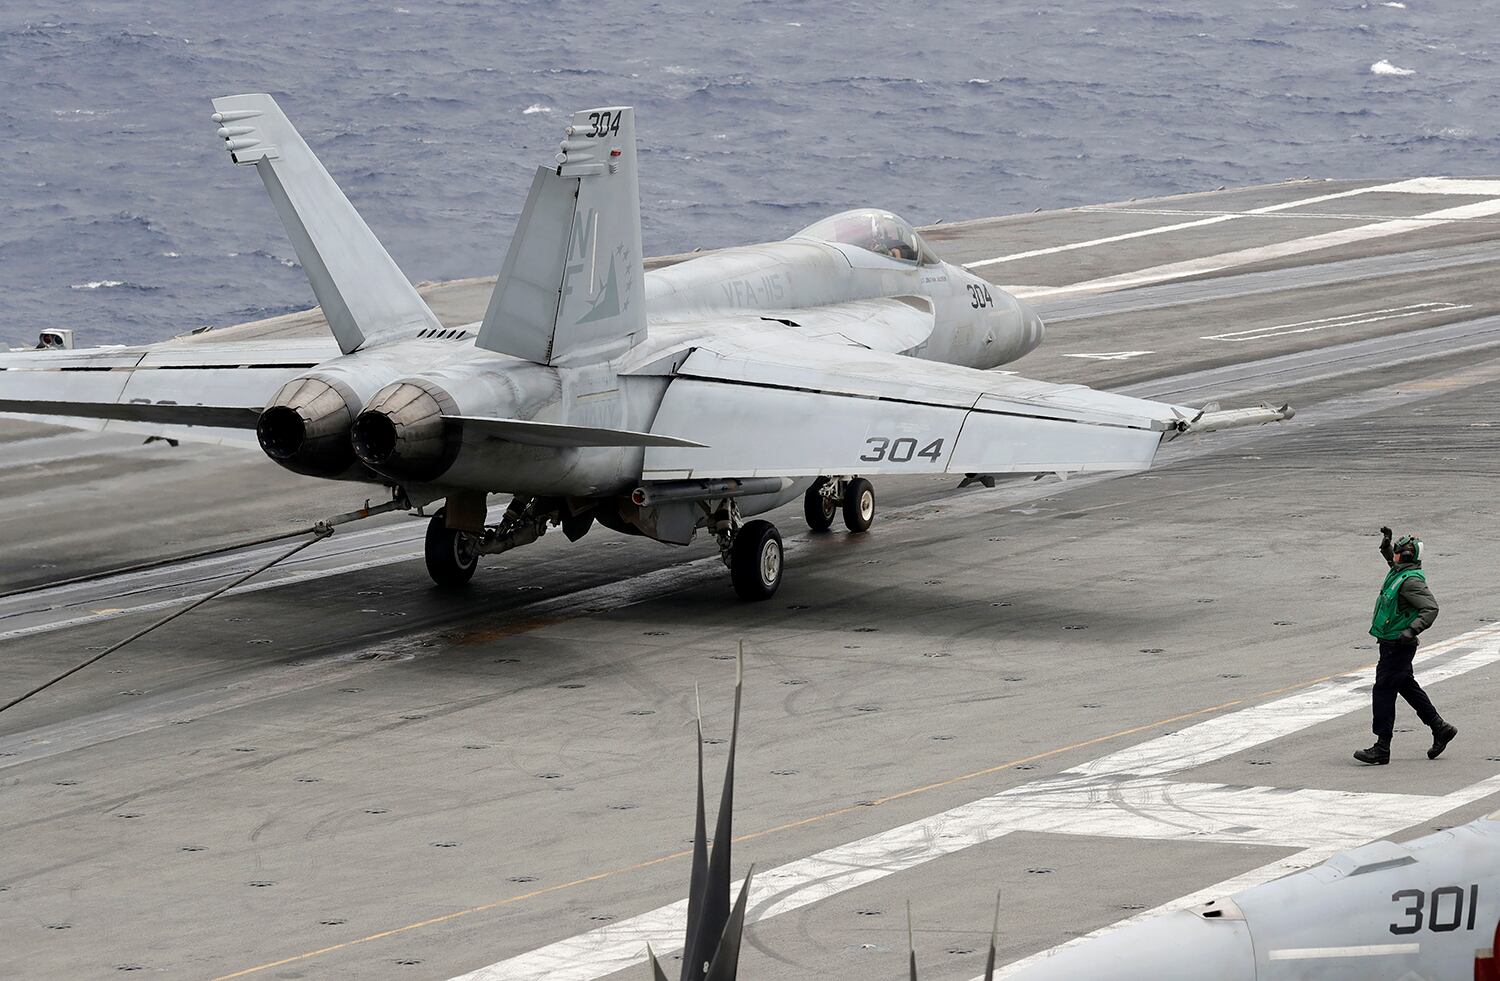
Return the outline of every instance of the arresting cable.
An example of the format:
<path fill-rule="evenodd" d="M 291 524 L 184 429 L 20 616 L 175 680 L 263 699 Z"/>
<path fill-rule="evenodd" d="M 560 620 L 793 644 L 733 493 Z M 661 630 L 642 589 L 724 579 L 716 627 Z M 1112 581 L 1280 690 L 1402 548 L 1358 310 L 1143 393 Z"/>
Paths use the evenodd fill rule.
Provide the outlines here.
<path fill-rule="evenodd" d="M 307 534 L 311 537 L 243 575 L 165 616 L 38 686 L 0 706 L 0 712 L 4 712 L 185 614 L 252 579 L 314 544 L 333 535 L 337 526 L 348 522 L 407 507 L 405 501 L 399 499 L 372 508 L 367 501 L 365 507 L 326 519 L 309 528 L 286 535 L 275 536 L 261 541 L 275 541 L 294 535 Z"/>

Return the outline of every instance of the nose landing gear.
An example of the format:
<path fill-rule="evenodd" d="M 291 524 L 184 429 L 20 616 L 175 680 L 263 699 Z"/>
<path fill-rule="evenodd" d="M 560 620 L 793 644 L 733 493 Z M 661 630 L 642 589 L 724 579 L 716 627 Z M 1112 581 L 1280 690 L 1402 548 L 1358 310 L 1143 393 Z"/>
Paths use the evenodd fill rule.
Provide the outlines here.
<path fill-rule="evenodd" d="M 811 530 L 818 532 L 826 531 L 832 526 L 835 516 L 842 510 L 845 526 L 852 533 L 867 532 L 873 523 L 875 504 L 873 486 L 865 478 L 818 477 L 804 495 L 804 516 Z"/>
<path fill-rule="evenodd" d="M 815 532 L 824 532 L 830 529 L 841 505 L 842 497 L 842 489 L 838 480 L 827 477 L 818 477 L 808 489 L 804 497 L 804 517 L 810 529 Z"/>

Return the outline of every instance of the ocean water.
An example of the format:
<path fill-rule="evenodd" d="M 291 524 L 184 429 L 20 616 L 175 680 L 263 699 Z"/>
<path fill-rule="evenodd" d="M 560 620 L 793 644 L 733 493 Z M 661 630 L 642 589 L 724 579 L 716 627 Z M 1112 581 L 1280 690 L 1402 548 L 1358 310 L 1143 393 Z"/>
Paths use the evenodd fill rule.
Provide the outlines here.
<path fill-rule="evenodd" d="M 38 326 L 73 326 L 85 344 L 152 341 L 206 324 L 225 325 L 312 305 L 311 294 L 256 175 L 230 164 L 209 118 L 211 96 L 270 90 L 409 276 L 419 282 L 497 271 L 535 166 L 550 159 L 569 110 L 603 104 L 636 105 L 647 254 L 779 238 L 831 212 L 863 204 L 887 206 L 919 224 L 1299 177 L 1500 173 L 1500 78 L 1491 5 L 1476 2 L 1263 0 L 1166 4 L 1094 0 L 1042 3 L 745 0 L 741 1 L 261 0 L 91 0 L 87 3 L 4 0 L 0 15 L 0 345 L 30 343 Z"/>

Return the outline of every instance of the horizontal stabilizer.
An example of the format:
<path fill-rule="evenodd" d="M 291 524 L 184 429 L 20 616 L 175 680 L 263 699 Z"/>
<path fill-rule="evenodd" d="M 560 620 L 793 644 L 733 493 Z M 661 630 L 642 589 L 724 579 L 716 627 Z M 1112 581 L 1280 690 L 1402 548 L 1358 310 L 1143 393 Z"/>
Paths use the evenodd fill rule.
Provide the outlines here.
<path fill-rule="evenodd" d="M 21 416 L 33 421 L 98 432 L 116 432 L 218 444 L 257 446 L 255 427 L 261 409 L 284 383 L 338 353 L 331 337 L 237 339 L 212 333 L 142 346 L 0 353 L 0 414 Z"/>
<path fill-rule="evenodd" d="M 168 425 L 202 426 L 220 428 L 254 429 L 260 414 L 259 408 L 147 403 L 94 403 L 0 399 L 0 413 L 35 416 L 71 417 Z"/>
<path fill-rule="evenodd" d="M 270 95 L 248 94 L 213 99 L 213 119 L 234 163 L 256 166 L 342 353 L 351 353 L 372 337 L 386 333 L 442 328 L 440 323 Z"/>
<path fill-rule="evenodd" d="M 522 444 L 552 447 L 596 447 L 619 446 L 704 448 L 705 444 L 686 439 L 659 434 L 522 420 L 476 417 L 447 417 L 463 424 L 466 431 L 478 432 L 486 436 Z"/>

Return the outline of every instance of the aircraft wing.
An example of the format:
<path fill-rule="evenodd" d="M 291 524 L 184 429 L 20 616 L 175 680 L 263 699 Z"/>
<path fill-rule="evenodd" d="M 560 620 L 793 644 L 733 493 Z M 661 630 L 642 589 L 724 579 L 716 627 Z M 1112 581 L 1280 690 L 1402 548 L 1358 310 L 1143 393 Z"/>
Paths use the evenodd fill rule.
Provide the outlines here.
<path fill-rule="evenodd" d="M 842 474 L 927 473 L 1068 473 L 1148 469 L 1162 440 L 1185 431 L 1267 422 L 1290 416 L 1290 409 L 1240 410 L 1216 425 L 1196 409 L 1101 392 L 1083 386 L 1051 384 L 1000 373 L 938 363 L 775 332 L 713 341 L 694 348 L 676 368 L 652 429 L 706 444 L 706 448 L 648 447 L 642 476 L 649 480 Z"/>
<path fill-rule="evenodd" d="M 255 426 L 261 408 L 284 383 L 340 353 L 332 337 L 230 341 L 187 338 L 144 346 L 0 353 L 0 414 L 83 429 L 151 435 L 198 442 L 256 445 Z"/>

